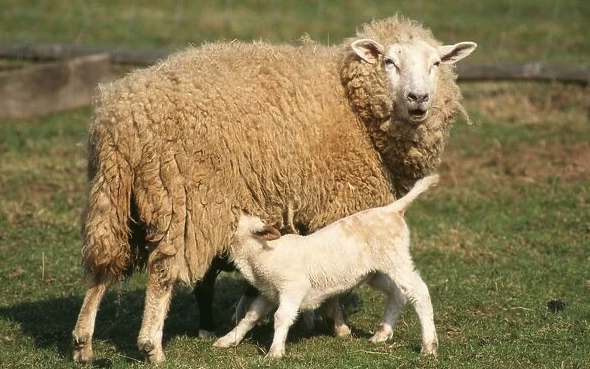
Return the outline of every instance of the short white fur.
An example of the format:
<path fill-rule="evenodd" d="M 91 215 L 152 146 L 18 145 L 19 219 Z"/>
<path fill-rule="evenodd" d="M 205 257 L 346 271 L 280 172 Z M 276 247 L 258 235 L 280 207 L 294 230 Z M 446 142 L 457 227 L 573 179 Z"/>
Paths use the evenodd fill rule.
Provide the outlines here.
<path fill-rule="evenodd" d="M 214 347 L 228 347 L 237 345 L 254 325 L 278 305 L 274 318 L 275 333 L 268 355 L 278 358 L 284 354 L 288 330 L 295 320 L 300 310 L 316 308 L 324 301 L 364 283 L 384 292 L 388 296 L 381 323 L 370 341 L 375 343 L 387 341 L 392 335 L 394 325 L 405 302 L 410 300 L 418 316 L 421 329 L 423 354 L 436 354 L 438 343 L 433 318 L 433 310 L 427 287 L 415 269 L 410 254 L 410 233 L 403 216 L 407 207 L 418 195 L 437 183 L 439 176 L 433 175 L 418 181 L 411 191 L 400 199 L 386 206 L 363 211 L 339 220 L 316 232 L 307 236 L 289 234 L 281 237 L 277 230 L 265 224 L 260 218 L 242 214 L 235 235 L 235 245 L 229 255 L 245 278 L 262 292 L 252 304 L 244 317 L 232 331 L 214 343 Z M 341 320 L 342 329 L 348 329 Z"/>

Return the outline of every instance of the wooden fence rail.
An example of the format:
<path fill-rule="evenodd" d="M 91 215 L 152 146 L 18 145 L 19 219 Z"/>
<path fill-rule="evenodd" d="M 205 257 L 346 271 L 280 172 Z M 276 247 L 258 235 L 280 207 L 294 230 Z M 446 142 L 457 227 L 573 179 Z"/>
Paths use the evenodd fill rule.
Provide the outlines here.
<path fill-rule="evenodd" d="M 458 64 L 458 73 L 460 81 L 500 81 L 504 80 L 513 81 L 519 80 L 524 81 L 534 81 L 543 82 L 554 81 L 566 83 L 575 83 L 587 85 L 590 81 L 590 65 L 552 65 L 539 62 L 497 65 L 480 65 Z M 9 59 L 36 60 L 43 61 L 60 60 L 92 54 L 101 54 L 106 53 L 110 54 L 112 63 L 119 65 L 145 66 L 153 64 L 159 60 L 164 58 L 174 50 L 158 49 L 141 49 L 109 48 L 79 45 L 12 45 L 4 46 L 0 45 L 0 58 Z"/>

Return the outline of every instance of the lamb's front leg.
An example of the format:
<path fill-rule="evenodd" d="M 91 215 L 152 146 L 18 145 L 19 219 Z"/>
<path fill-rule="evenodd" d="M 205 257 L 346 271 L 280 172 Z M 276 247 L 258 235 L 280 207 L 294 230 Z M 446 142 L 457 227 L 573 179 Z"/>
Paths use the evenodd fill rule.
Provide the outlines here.
<path fill-rule="evenodd" d="M 268 314 L 275 305 L 264 297 L 260 295 L 253 301 L 244 317 L 232 331 L 217 340 L 213 345 L 214 347 L 225 348 L 238 345 L 247 332 L 253 328 L 258 321 Z"/>
<path fill-rule="evenodd" d="M 305 294 L 297 292 L 297 293 L 281 295 L 279 306 L 274 316 L 274 336 L 272 344 L 267 355 L 269 357 L 273 357 L 278 358 L 283 356 L 285 352 L 285 344 L 289 330 L 297 317 L 301 303 Z"/>

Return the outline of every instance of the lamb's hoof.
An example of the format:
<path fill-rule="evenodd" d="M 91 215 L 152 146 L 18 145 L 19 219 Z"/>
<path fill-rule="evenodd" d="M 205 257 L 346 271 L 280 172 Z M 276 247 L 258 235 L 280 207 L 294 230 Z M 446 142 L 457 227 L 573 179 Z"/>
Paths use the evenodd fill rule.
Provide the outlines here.
<path fill-rule="evenodd" d="M 376 333 L 369 339 L 370 342 L 375 343 L 381 343 L 386 341 L 392 337 L 393 336 L 393 332 L 391 328 L 389 327 L 380 326 Z"/>
<path fill-rule="evenodd" d="M 165 356 L 163 351 L 161 347 L 157 347 L 151 340 L 139 340 L 138 345 L 139 349 L 145 353 L 147 362 L 153 364 L 159 364 L 165 362 Z"/>
<path fill-rule="evenodd" d="M 343 326 L 335 327 L 334 329 L 334 333 L 336 337 L 341 338 L 345 338 L 350 336 L 351 334 L 351 329 L 346 325 L 341 325 Z"/>
<path fill-rule="evenodd" d="M 93 353 L 91 340 L 90 335 L 86 334 L 78 335 L 73 331 L 73 360 L 80 363 L 87 364 L 91 364 L 93 360 Z"/>
<path fill-rule="evenodd" d="M 421 348 L 421 355 L 431 355 L 435 357 L 437 356 L 438 342 L 432 342 L 434 343 L 427 344 L 423 344 Z"/>
<path fill-rule="evenodd" d="M 202 339 L 208 339 L 216 337 L 214 332 L 202 329 L 199 329 L 198 333 L 198 337 Z"/>
<path fill-rule="evenodd" d="M 232 347 L 237 345 L 237 342 L 232 338 L 227 335 L 225 336 L 220 338 L 213 343 L 213 347 L 220 348 L 227 348 Z"/>
<path fill-rule="evenodd" d="M 280 358 L 284 356 L 284 349 L 280 348 L 275 348 L 271 347 L 269 351 L 265 357 L 271 359 L 276 359 Z"/>

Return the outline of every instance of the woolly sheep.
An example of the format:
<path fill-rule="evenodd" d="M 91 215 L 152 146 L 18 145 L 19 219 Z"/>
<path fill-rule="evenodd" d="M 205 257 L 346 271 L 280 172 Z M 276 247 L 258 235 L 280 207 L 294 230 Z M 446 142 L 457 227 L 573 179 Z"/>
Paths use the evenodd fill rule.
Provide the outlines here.
<path fill-rule="evenodd" d="M 208 44 L 176 53 L 154 66 L 134 72 L 118 80 L 100 86 L 100 96 L 88 132 L 88 199 L 82 218 L 82 262 L 90 281 L 73 333 L 73 360 L 87 363 L 93 359 L 92 340 L 97 311 L 105 291 L 112 282 L 142 267 L 147 271 L 145 307 L 137 344 L 152 363 L 165 361 L 161 339 L 174 281 L 194 282 L 202 278 L 215 256 L 227 252 L 241 211 L 310 233 L 356 211 L 386 204 L 407 191 L 408 187 L 438 166 L 452 122 L 462 109 L 453 64 L 470 53 L 477 45 L 467 42 L 443 47 L 416 22 L 398 16 L 368 24 L 351 39 L 338 46 L 323 46 L 308 42 L 300 46 L 234 42 Z M 419 53 L 423 55 L 421 75 L 428 74 L 437 85 L 426 88 L 419 83 L 427 79 L 406 77 L 417 70 L 411 66 L 419 57 L 407 57 Z M 400 88 L 409 96 L 400 99 Z"/>
<path fill-rule="evenodd" d="M 262 318 L 278 306 L 274 318 L 275 334 L 268 356 L 281 357 L 284 353 L 288 330 L 296 318 L 300 309 L 313 309 L 325 300 L 365 283 L 384 292 L 388 297 L 381 324 L 370 340 L 374 342 L 382 342 L 392 337 L 392 330 L 402 307 L 407 299 L 411 302 L 418 316 L 422 333 L 422 354 L 436 354 L 437 338 L 434 325 L 432 307 L 427 287 L 414 268 L 409 249 L 409 230 L 404 220 L 404 212 L 415 198 L 438 181 L 438 176 L 434 175 L 418 181 L 414 188 L 403 197 L 389 205 L 363 211 L 341 219 L 307 236 L 289 234 L 281 237 L 279 231 L 266 224 L 258 217 L 244 215 L 240 218 L 235 235 L 236 243 L 230 253 L 231 258 L 244 277 L 262 293 L 252 304 L 245 316 L 233 330 L 215 342 L 214 347 L 228 347 L 237 345 L 248 331 Z"/>

